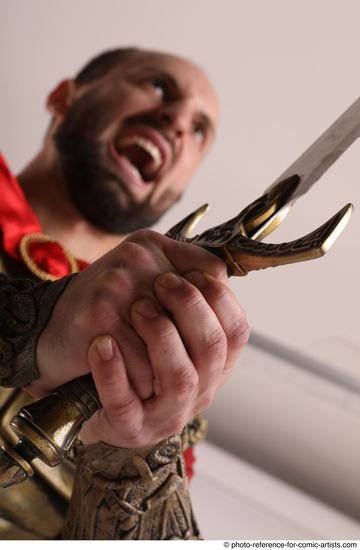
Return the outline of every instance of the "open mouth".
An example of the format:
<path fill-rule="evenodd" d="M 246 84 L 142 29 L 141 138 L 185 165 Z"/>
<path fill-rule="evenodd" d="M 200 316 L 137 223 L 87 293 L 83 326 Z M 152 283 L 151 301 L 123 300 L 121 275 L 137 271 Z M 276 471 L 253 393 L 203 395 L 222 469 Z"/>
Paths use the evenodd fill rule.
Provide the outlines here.
<path fill-rule="evenodd" d="M 113 146 L 114 152 L 120 166 L 126 164 L 133 172 L 135 178 L 140 180 L 145 183 L 149 183 L 156 180 L 170 155 L 168 146 L 165 141 L 157 132 L 147 128 L 148 129 L 123 133 L 115 139 Z"/>

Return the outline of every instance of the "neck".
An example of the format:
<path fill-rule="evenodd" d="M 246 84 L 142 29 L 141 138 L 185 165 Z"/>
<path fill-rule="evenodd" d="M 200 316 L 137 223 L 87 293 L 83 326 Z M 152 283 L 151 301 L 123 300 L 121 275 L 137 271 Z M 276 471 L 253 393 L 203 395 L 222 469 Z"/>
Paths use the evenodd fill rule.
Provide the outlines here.
<path fill-rule="evenodd" d="M 114 247 L 126 236 L 109 234 L 99 230 L 85 220 L 72 203 L 67 188 L 53 155 L 43 149 L 21 172 L 17 177 L 28 201 L 39 220 L 44 232 L 55 239 L 76 257 L 91 263 Z"/>

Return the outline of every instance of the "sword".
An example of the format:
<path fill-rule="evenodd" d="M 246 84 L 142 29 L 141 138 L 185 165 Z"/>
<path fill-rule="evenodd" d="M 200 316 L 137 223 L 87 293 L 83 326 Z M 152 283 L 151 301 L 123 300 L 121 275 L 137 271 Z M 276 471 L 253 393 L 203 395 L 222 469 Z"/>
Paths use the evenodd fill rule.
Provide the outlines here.
<path fill-rule="evenodd" d="M 207 230 L 199 235 L 191 237 L 191 231 L 208 209 L 208 204 L 199 208 L 168 231 L 167 235 L 171 238 L 204 247 L 224 260 L 230 274 L 242 276 L 253 270 L 316 258 L 326 253 L 348 222 L 353 207 L 349 203 L 320 227 L 308 235 L 292 242 L 279 244 L 265 244 L 260 241 L 274 231 L 283 220 L 296 200 L 308 191 L 321 176 L 359 136 L 360 132 L 360 98 L 329 127 L 262 195 L 229 221 Z M 9 424 L 19 439 L 15 445 L 5 442 L 0 445 L 0 487 L 7 487 L 21 482 L 34 474 L 32 460 L 39 457 L 47 466 L 55 466 L 68 457 L 82 424 L 101 406 L 91 375 L 86 375 L 59 388 L 53 394 L 22 408 Z"/>
<path fill-rule="evenodd" d="M 230 274 L 241 276 L 252 270 L 312 259 L 322 256 L 328 251 L 345 227 L 352 213 L 353 205 L 347 204 L 325 223 L 310 234 L 291 242 L 278 244 L 265 244 L 260 242 L 280 225 L 297 199 L 309 191 L 324 173 L 360 135 L 360 97 L 287 169 L 279 176 L 272 185 L 265 190 L 264 194 L 253 202 L 232 219 L 225 223 L 214 227 L 194 237 L 190 236 L 193 228 L 208 209 L 208 204 L 204 205 L 177 224 L 166 234 L 173 238 L 205 247 L 219 256 L 226 262 Z"/>

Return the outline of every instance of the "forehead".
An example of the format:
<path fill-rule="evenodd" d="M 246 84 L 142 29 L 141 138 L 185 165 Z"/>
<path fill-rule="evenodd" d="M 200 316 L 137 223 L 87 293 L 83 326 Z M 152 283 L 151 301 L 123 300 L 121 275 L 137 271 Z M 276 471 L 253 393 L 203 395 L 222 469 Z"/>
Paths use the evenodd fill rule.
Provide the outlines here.
<path fill-rule="evenodd" d="M 119 77 L 150 75 L 158 73 L 163 73 L 171 77 L 175 80 L 181 91 L 183 97 L 192 101 L 195 108 L 201 111 L 205 111 L 215 125 L 217 125 L 219 114 L 219 108 L 217 95 L 213 86 L 204 71 L 196 65 L 188 60 L 173 55 L 154 52 L 149 52 L 141 51 L 136 53 L 112 72 Z"/>

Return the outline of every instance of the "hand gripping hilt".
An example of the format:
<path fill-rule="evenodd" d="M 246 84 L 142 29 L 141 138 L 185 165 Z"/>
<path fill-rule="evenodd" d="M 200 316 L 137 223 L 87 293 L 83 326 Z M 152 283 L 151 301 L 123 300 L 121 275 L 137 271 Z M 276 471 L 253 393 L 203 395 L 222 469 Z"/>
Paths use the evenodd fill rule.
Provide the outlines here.
<path fill-rule="evenodd" d="M 288 243 L 276 244 L 266 244 L 259 241 L 272 232 L 282 222 L 294 202 L 291 198 L 301 179 L 295 175 L 282 181 L 227 222 L 212 228 L 194 237 L 190 236 L 191 231 L 208 209 L 207 205 L 202 206 L 168 231 L 167 236 L 177 240 L 194 244 L 205 248 L 218 256 L 226 263 L 230 275 L 243 276 L 252 270 L 262 269 L 316 258 L 325 254 L 344 228 L 351 214 L 352 205 L 348 204 L 319 228 L 304 237 Z M 41 458 L 48 466 L 55 466 L 68 456 L 84 421 L 88 419 L 101 405 L 94 383 L 90 374 L 59 387 L 52 395 L 22 408 L 11 421 L 12 428 L 19 438 L 18 443 L 13 447 L 8 443 L 3 443 L 0 448 L 0 487 L 6 487 L 20 482 L 34 474 L 31 463 L 34 458 Z"/>

